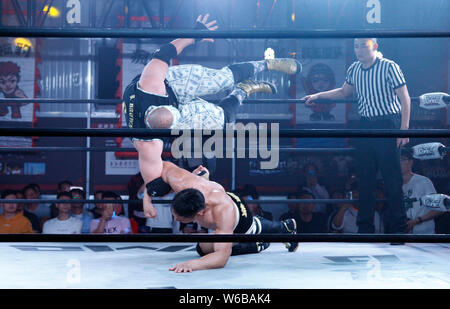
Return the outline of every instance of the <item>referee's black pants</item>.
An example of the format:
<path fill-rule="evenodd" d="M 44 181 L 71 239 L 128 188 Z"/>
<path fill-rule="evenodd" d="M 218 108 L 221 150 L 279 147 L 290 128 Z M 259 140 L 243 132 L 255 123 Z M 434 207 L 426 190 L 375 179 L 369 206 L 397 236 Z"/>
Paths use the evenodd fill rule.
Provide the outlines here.
<path fill-rule="evenodd" d="M 354 141 L 355 147 L 356 173 L 359 189 L 359 209 L 357 218 L 358 230 L 359 233 L 374 233 L 374 217 L 376 205 L 376 180 L 378 168 L 380 171 L 384 182 L 385 194 L 388 203 L 387 208 L 383 212 L 382 218 L 384 223 L 385 233 L 400 233 L 404 232 L 406 220 L 406 213 L 403 202 L 402 183 L 403 185 L 400 163 L 400 150 L 396 144 L 396 138 L 356 138 Z M 359 129 L 400 129 L 401 115 L 397 114 L 370 118 L 362 117 L 359 124 Z"/>

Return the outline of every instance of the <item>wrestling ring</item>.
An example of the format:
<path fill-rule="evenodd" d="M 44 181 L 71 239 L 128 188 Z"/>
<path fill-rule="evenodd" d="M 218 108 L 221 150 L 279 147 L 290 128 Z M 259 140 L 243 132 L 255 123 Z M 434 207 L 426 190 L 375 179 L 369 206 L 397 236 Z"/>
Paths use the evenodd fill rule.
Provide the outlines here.
<path fill-rule="evenodd" d="M 49 235 L 15 234 L 11 235 L 0 235 L 0 272 L 6 280 L 0 281 L 0 288 L 88 288 L 179 289 L 265 289 L 356 288 L 411 288 L 415 289 L 450 288 L 450 235 L 374 234 L 307 234 L 285 235 L 274 234 L 254 235 L 178 235 L 164 234 L 108 235 Z M 344 38 L 367 37 L 393 38 L 398 37 L 450 37 L 450 32 L 362 31 L 230 31 L 205 32 L 201 31 L 155 31 L 91 29 L 87 30 L 20 29 L 1 29 L 0 36 L 109 38 L 178 37 L 248 38 Z M 198 257 L 193 243 L 202 241 L 221 242 L 249 242 L 260 241 L 271 242 L 271 246 L 261 253 L 230 257 L 225 268 L 181 274 L 168 271 L 169 267 L 177 263 Z M 0 129 L 0 136 L 131 137 L 173 137 L 175 133 L 169 130 L 111 129 L 19 128 L 4 128 Z M 368 138 L 397 137 L 450 138 L 450 130 L 444 129 L 428 130 L 372 130 L 282 129 L 277 132 L 280 138 L 297 137 L 364 137 Z M 107 147 L 45 147 L 17 148 L 1 148 L 0 152 L 71 151 L 89 152 L 100 151 L 134 151 L 130 149 Z M 121 103 L 115 100 L 16 99 L 0 99 L 0 105 L 9 102 L 104 104 Z M 313 153 L 352 153 L 352 149 L 310 149 L 286 148 L 279 151 Z M 294 253 L 287 252 L 281 242 L 300 241 L 299 249 Z M 259 203 L 308 203 L 312 200 L 264 200 L 253 201 Z M 53 200 L 1 200 L 0 203 L 16 203 L 53 202 Z M 274 103 L 278 100 L 253 100 L 255 104 Z M 339 203 L 344 201 L 327 199 L 313 202 Z M 102 200 L 81 200 L 87 203 L 102 203 Z M 301 104 L 302 100 L 282 100 L 290 103 Z M 154 203 L 169 203 L 165 199 Z M 448 94 L 443 101 L 449 102 Z M 405 243 L 396 246 L 392 243 Z"/>

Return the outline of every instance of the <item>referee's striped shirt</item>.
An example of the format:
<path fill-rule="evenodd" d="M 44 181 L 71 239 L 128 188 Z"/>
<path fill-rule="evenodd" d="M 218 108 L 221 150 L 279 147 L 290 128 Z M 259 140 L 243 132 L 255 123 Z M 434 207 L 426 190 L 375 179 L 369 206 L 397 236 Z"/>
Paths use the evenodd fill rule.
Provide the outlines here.
<path fill-rule="evenodd" d="M 358 111 L 361 116 L 366 117 L 373 117 L 401 113 L 401 104 L 394 90 L 406 84 L 401 68 L 393 61 L 388 59 L 377 58 L 373 65 L 366 69 L 364 69 L 359 61 L 353 63 L 348 69 L 346 77 L 346 83 L 353 86 L 357 94 L 358 102 Z"/>

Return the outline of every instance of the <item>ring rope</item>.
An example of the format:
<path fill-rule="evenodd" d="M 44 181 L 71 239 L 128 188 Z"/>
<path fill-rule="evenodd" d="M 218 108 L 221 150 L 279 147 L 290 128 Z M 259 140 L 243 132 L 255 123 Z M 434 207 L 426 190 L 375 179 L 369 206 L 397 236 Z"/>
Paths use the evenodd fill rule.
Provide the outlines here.
<path fill-rule="evenodd" d="M 75 199 L 69 199 L 71 200 L 63 199 L 0 199 L 0 203 L 16 203 L 20 204 L 45 203 L 60 203 L 64 204 L 73 203 L 85 203 L 98 204 L 102 203 L 107 204 L 107 203 L 114 204 L 142 203 L 142 200 L 107 200 Z M 262 204 L 279 203 L 291 204 L 298 203 L 318 203 L 337 204 L 346 203 L 355 204 L 359 202 L 359 200 L 341 199 L 255 199 L 247 202 Z M 166 199 L 152 199 L 152 204 L 169 204 L 173 201 Z M 377 199 L 376 202 L 386 202 L 386 199 Z"/>
<path fill-rule="evenodd" d="M 91 137 L 144 137 L 148 138 L 169 137 L 181 136 L 184 132 L 191 131 L 191 136 L 195 138 L 197 136 L 201 137 L 204 131 L 201 130 L 179 130 L 157 129 L 82 129 L 60 128 L 23 128 L 5 127 L 0 129 L 0 136 L 37 136 L 68 137 L 90 136 Z M 281 129 L 276 132 L 277 137 L 284 138 L 307 137 L 323 138 L 326 137 L 339 137 L 343 138 L 354 137 L 386 138 L 411 137 L 431 138 L 432 137 L 450 137 L 450 129 L 417 129 L 403 130 L 397 129 L 393 130 L 387 129 L 323 129 Z M 247 137 L 250 131 L 248 130 L 230 130 L 206 130 L 205 131 L 218 132 L 228 137 L 232 136 L 237 137 L 240 133 Z M 271 130 L 267 130 L 267 137 L 271 136 Z"/>
<path fill-rule="evenodd" d="M 21 153 L 46 152 L 71 152 L 75 151 L 96 152 L 138 152 L 135 148 L 104 147 L 103 147 L 0 147 L 0 153 L 18 152 Z M 284 147 L 278 148 L 274 147 L 270 149 L 274 151 L 276 150 L 282 153 L 319 154 L 353 154 L 356 148 L 296 148 Z M 238 152 L 241 151 L 257 151 L 257 148 L 235 148 L 234 150 Z M 450 147 L 442 147 L 442 151 L 445 153 L 450 152 Z M 411 148 L 404 148 L 400 148 L 411 151 Z M 170 149 L 164 149 L 164 151 L 170 151 Z"/>
<path fill-rule="evenodd" d="M 388 242 L 397 243 L 450 243 L 450 238 L 449 234 L 386 234 L 339 234 L 325 233 L 321 234 L 317 233 L 293 234 L 202 234 L 158 234 L 109 234 L 111 235 L 99 234 L 0 234 L 0 242 L 102 242 L 112 242 L 116 243 L 127 242 L 134 243 L 143 242 L 147 243 L 158 242 L 180 242 L 184 243 L 195 242 L 331 242 L 384 243 Z"/>
<path fill-rule="evenodd" d="M 0 147 L 0 153 L 5 152 L 70 152 L 75 151 L 98 152 L 136 152 L 138 151 L 134 148 L 102 147 Z M 271 150 L 277 150 L 281 152 L 294 153 L 321 153 L 325 154 L 344 153 L 353 153 L 355 149 L 353 148 L 295 148 L 283 147 L 281 148 L 271 148 Z M 235 148 L 235 151 L 243 151 L 257 150 L 257 148 Z M 448 147 L 443 148 L 447 151 Z M 171 149 L 167 149 L 168 152 Z"/>
<path fill-rule="evenodd" d="M 70 104 L 87 104 L 91 103 L 108 105 L 117 104 L 121 104 L 123 100 L 117 99 L 64 99 L 42 98 L 31 99 L 29 98 L 0 98 L 0 104 L 15 103 L 28 103 L 51 104 L 57 104 L 61 103 Z M 304 99 L 251 99 L 244 100 L 242 104 L 303 104 L 307 101 Z M 319 99 L 312 102 L 323 104 L 356 104 L 359 102 L 355 99 L 339 100 L 323 99 Z M 420 103 L 420 97 L 411 97 L 411 102 L 416 103 Z M 443 97 L 444 102 L 450 103 L 450 95 L 448 95 Z M 208 100 L 209 102 L 214 103 L 219 103 L 221 100 Z"/>
<path fill-rule="evenodd" d="M 73 29 L 45 28 L 11 27 L 0 27 L 0 37 L 40 37 L 63 38 L 166 38 L 249 38 L 258 39 L 277 38 L 281 39 L 298 38 L 365 38 L 369 37 L 386 38 L 441 38 L 450 37 L 450 31 L 406 31 L 384 30 L 334 30 L 330 29 L 310 30 L 261 29 L 243 30 L 217 30 L 213 31 L 201 30 L 187 30 L 181 29 L 177 30 L 165 29 L 139 29 L 93 28 L 85 29 L 81 28 Z"/>

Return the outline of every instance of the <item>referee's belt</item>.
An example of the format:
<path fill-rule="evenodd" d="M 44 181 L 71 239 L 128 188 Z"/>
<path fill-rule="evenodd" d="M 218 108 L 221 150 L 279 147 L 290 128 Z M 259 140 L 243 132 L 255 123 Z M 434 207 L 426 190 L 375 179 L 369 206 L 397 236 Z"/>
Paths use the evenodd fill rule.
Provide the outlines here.
<path fill-rule="evenodd" d="M 369 117 L 365 116 L 361 116 L 361 120 L 368 121 L 373 121 L 390 120 L 399 119 L 401 116 L 400 112 L 395 114 L 390 114 L 377 116 Z"/>

